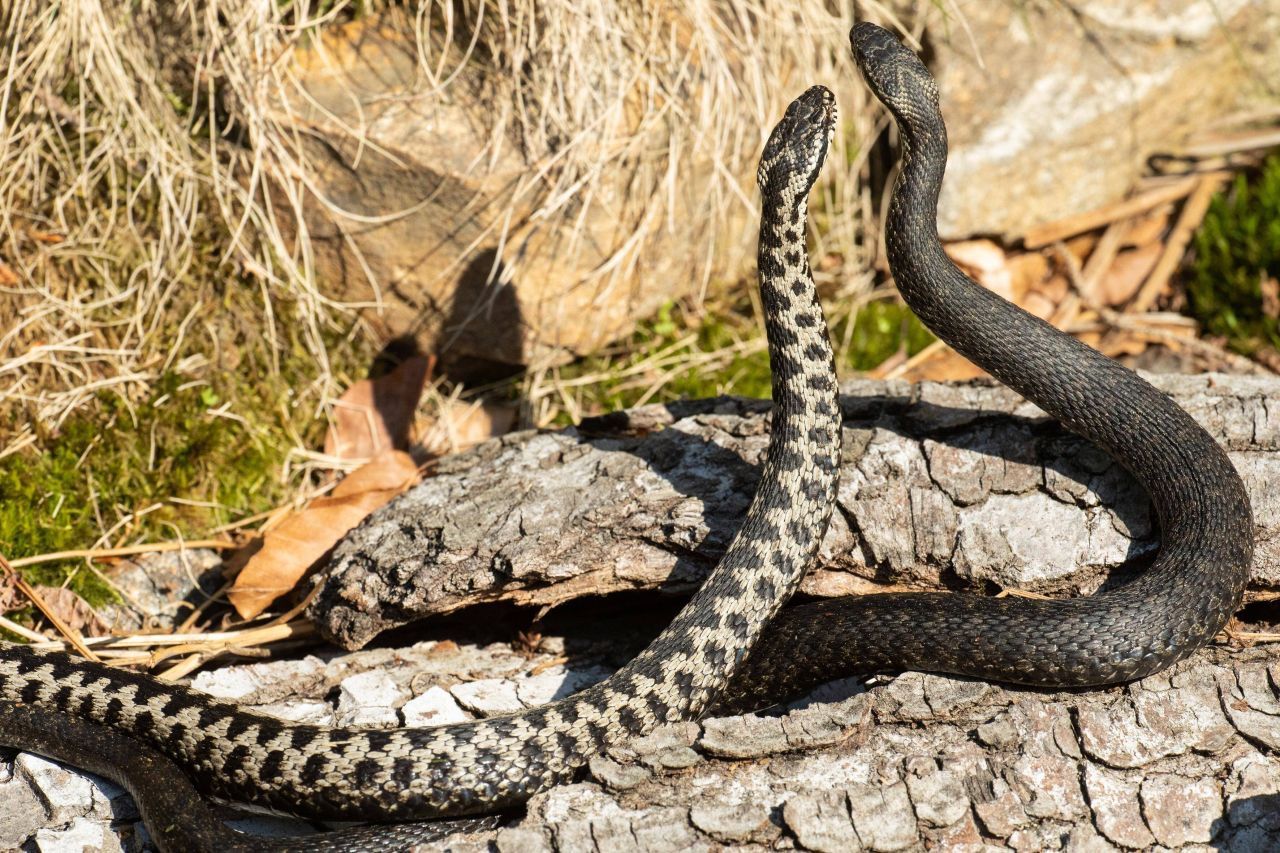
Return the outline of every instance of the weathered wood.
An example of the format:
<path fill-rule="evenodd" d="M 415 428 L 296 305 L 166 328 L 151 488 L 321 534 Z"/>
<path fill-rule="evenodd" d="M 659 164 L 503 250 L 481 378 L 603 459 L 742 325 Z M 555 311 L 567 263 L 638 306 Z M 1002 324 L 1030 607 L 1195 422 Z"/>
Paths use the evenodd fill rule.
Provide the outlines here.
<path fill-rule="evenodd" d="M 907 673 L 864 687 L 852 680 L 828 685 L 784 713 L 713 719 L 671 726 L 591 760 L 588 779 L 537 795 L 523 815 L 501 830 L 457 838 L 436 848 L 471 853 L 722 850 L 1053 850 L 1143 849 L 1261 851 L 1280 846 L 1280 665 L 1273 650 L 1204 649 L 1168 671 L 1130 685 L 1092 691 L 1057 692 L 1007 688 L 952 677 Z M 282 716 L 314 722 L 388 726 L 447 722 L 539 704 L 600 679 L 613 667 L 602 646 L 550 639 L 538 653 L 516 653 L 510 646 L 425 643 L 407 649 L 361 651 L 329 661 L 315 659 L 235 667 L 197 677 L 196 686 Z M 92 838 L 101 849 L 136 849 L 137 813 L 121 790 L 22 755 L 7 782 L 0 770 L 0 845 L 15 848 L 34 837 L 48 850 Z"/>
<path fill-rule="evenodd" d="M 553 605 L 576 597 L 641 588 L 688 592 L 718 560 L 745 513 L 768 441 L 768 404 L 724 397 L 617 413 L 570 430 L 513 434 L 442 462 L 436 475 L 372 516 L 338 547 L 309 615 L 341 646 L 358 647 L 387 627 L 480 602 L 497 600 Z M 1112 574 L 1141 564 L 1158 546 L 1146 497 L 1120 465 L 1002 386 L 981 382 L 957 385 L 862 381 L 844 385 L 844 455 L 837 512 L 803 592 L 824 596 L 873 591 L 886 584 L 973 589 L 1013 588 L 1056 595 L 1092 592 Z M 1280 588 L 1280 380 L 1210 375 L 1153 377 L 1229 449 L 1253 500 L 1258 542 L 1253 584 L 1256 589 Z"/>

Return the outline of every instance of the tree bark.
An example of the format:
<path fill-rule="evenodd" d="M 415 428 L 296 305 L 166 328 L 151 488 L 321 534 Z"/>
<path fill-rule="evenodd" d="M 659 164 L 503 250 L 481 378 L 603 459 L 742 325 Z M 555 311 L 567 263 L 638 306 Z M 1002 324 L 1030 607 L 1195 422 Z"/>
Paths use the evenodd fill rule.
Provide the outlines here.
<path fill-rule="evenodd" d="M 767 402 L 723 398 L 640 408 L 592 420 L 573 430 L 516 433 L 440 462 L 436 475 L 370 517 L 339 545 L 309 613 L 329 640 L 355 649 L 386 628 L 485 601 L 553 606 L 579 596 L 645 588 L 687 594 L 716 563 L 736 530 L 754 491 L 769 436 Z M 1139 569 L 1159 547 L 1147 497 L 1119 464 L 1004 387 L 990 382 L 948 384 L 858 381 L 843 386 L 844 450 L 837 511 L 801 592 L 824 597 L 882 590 L 889 585 L 976 590 L 1013 589 L 1052 595 L 1089 594 L 1115 573 Z M 1280 581 L 1280 382 L 1263 378 L 1210 375 L 1152 377 L 1229 450 L 1253 501 L 1257 542 L 1252 589 L 1275 590 Z"/>

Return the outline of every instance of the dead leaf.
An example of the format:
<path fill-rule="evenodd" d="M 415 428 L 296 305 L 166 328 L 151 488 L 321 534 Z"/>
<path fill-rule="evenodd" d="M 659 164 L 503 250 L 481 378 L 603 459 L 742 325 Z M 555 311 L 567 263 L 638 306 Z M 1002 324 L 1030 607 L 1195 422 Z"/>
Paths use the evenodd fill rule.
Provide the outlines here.
<path fill-rule="evenodd" d="M 934 356 L 919 363 L 897 377 L 911 382 L 926 381 L 958 381 L 971 379 L 988 375 L 984 371 L 958 353 L 948 348 L 943 348 Z"/>
<path fill-rule="evenodd" d="M 425 356 L 413 356 L 389 373 L 376 379 L 358 381 L 345 391 L 334 406 L 333 421 L 325 438 L 324 453 L 342 459 L 370 459 L 388 449 L 404 449 L 408 444 L 410 427 L 427 376 L 431 368 L 431 360 Z"/>
<path fill-rule="evenodd" d="M 109 627 L 85 600 L 72 590 L 67 588 L 36 585 L 34 589 L 50 610 L 59 618 L 73 629 L 89 636 L 101 636 L 109 633 Z"/>
<path fill-rule="evenodd" d="M 1056 313 L 1069 291 L 1069 283 L 1063 275 L 1056 273 L 1036 284 L 1024 297 L 1021 304 L 1025 310 L 1042 319 L 1049 320 Z"/>
<path fill-rule="evenodd" d="M 991 240 L 980 239 L 947 244 L 944 248 L 949 257 L 968 274 L 983 286 L 1010 301 L 1016 301 L 1013 286 L 1013 278 L 1006 262 L 1006 254 L 1000 246 Z"/>
<path fill-rule="evenodd" d="M 1052 269 L 1049 259 L 1042 252 L 1030 252 L 1008 258 L 1008 265 L 1012 280 L 1012 290 L 1015 304 L 1021 305 L 1027 294 L 1043 286 Z"/>
<path fill-rule="evenodd" d="M 1124 237 L 1124 247 L 1141 247 L 1153 242 L 1162 242 L 1165 232 L 1169 225 L 1173 210 L 1173 204 L 1165 204 L 1134 220 L 1129 226 Z"/>
<path fill-rule="evenodd" d="M 1118 306 L 1127 302 L 1136 294 L 1155 266 L 1163 251 L 1163 245 L 1158 242 L 1153 242 L 1139 248 L 1120 252 L 1099 283 L 1097 293 L 1103 304 L 1109 306 Z"/>
<path fill-rule="evenodd" d="M 237 577 L 228 596 L 240 617 L 248 619 L 259 614 L 278 597 L 293 589 L 309 568 L 324 556 L 351 528 L 418 480 L 417 466 L 407 453 L 391 450 L 381 454 L 343 479 L 328 496 L 317 498 L 302 510 L 288 517 L 264 536 L 260 550 L 250 559 Z"/>
<path fill-rule="evenodd" d="M 2 260 L 0 260 L 0 286 L 15 286 L 21 283 L 21 280 L 11 266 Z"/>
<path fill-rule="evenodd" d="M 513 405 L 488 401 L 473 403 L 450 401 L 435 420 L 424 419 L 418 429 L 423 448 L 434 455 L 442 455 L 467 449 L 492 437 L 506 433 L 515 422 L 517 411 Z"/>

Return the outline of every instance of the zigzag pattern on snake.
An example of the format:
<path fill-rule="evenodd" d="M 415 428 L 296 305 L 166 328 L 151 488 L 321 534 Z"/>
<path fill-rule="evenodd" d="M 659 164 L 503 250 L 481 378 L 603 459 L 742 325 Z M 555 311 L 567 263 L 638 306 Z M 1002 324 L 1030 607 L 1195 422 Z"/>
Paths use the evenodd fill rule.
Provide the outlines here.
<path fill-rule="evenodd" d="M 116 728 L 170 756 L 212 794 L 308 816 L 373 820 L 408 820 L 492 810 L 524 800 L 538 790 L 573 777 L 586 761 L 609 745 L 664 723 L 692 717 L 719 694 L 769 620 L 793 592 L 818 546 L 832 511 L 840 447 L 840 418 L 833 357 L 804 246 L 808 193 L 823 163 L 835 120 L 834 97 L 823 87 L 813 87 L 792 103 L 765 147 L 757 176 L 763 197 L 759 266 L 774 383 L 773 429 L 760 485 L 738 534 L 701 590 L 648 648 L 606 681 L 565 699 L 528 712 L 463 724 L 417 729 L 365 730 L 289 723 L 216 700 L 191 689 L 55 653 L 7 644 L 0 655 L 0 702 Z M 6 739 L 0 714 L 0 741 Z"/>

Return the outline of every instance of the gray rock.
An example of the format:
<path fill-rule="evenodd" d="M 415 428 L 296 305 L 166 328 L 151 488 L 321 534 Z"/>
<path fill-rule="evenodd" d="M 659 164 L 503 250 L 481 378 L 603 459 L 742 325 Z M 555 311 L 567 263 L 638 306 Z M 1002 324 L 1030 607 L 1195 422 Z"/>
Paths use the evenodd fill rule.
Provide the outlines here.
<path fill-rule="evenodd" d="M 437 686 L 432 686 L 423 693 L 405 703 L 400 709 L 404 726 L 421 726 L 442 725 L 466 721 L 471 718 L 459 705 L 449 692 Z"/>
<path fill-rule="evenodd" d="M 524 706 L 518 697 L 515 683 L 506 679 L 483 679 L 477 681 L 456 685 L 449 690 L 462 707 L 480 716 L 493 716 L 522 710 Z"/>
<path fill-rule="evenodd" d="M 16 849 L 28 838 L 51 821 L 51 813 L 28 780 L 18 775 L 14 775 L 0 782 L 0 849 Z"/>
<path fill-rule="evenodd" d="M 1142 817 L 1138 795 L 1142 777 L 1138 776 L 1131 779 L 1121 773 L 1093 764 L 1087 764 L 1084 779 L 1095 824 L 1100 832 L 1109 840 L 1123 847 L 1133 849 L 1147 849 L 1155 840 Z"/>
<path fill-rule="evenodd" d="M 884 785 L 852 785 L 847 790 L 850 813 L 859 840 L 866 849 L 882 853 L 906 849 L 917 844 L 917 822 L 906 786 L 900 782 Z"/>
<path fill-rule="evenodd" d="M 734 804 L 713 801 L 704 803 L 695 803 L 690 810 L 690 820 L 693 826 L 717 841 L 732 842 L 743 842 L 760 832 L 764 828 L 770 825 L 768 810 L 758 803 L 742 802 Z"/>
<path fill-rule="evenodd" d="M 635 765 L 625 765 L 604 756 L 593 756 L 589 759 L 588 766 L 591 776 L 614 791 L 628 790 L 635 787 L 651 778 L 652 772 L 644 767 Z"/>
<path fill-rule="evenodd" d="M 84 851 L 84 853 L 122 853 L 123 848 L 118 837 L 113 833 L 108 825 L 84 816 L 77 816 L 61 827 L 40 829 L 34 836 L 35 848 L 42 853 L 70 853 L 70 851 Z"/>
<path fill-rule="evenodd" d="M 1173 150 L 1191 134 L 1246 105 L 1269 98 L 1261 81 L 1280 79 L 1280 60 L 1270 48 L 1280 34 L 1280 6 L 1268 1 L 1228 0 L 1210 7 L 1191 0 L 1133 3 L 1088 0 L 1067 5 L 966 4 L 961 25 L 935 6 L 925 20 L 952 148 L 939 211 L 939 231 L 950 239 L 976 234 L 1022 234 L 1030 227 L 1122 199 L 1143 173 L 1150 154 Z"/>

